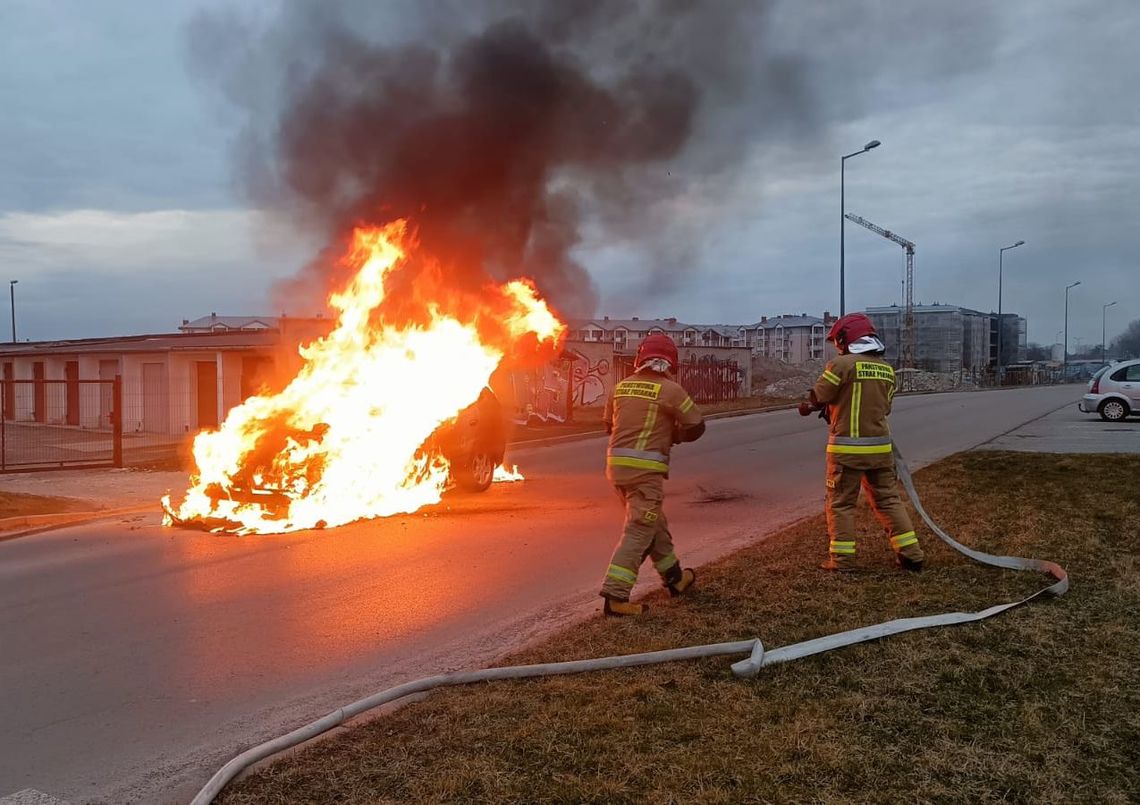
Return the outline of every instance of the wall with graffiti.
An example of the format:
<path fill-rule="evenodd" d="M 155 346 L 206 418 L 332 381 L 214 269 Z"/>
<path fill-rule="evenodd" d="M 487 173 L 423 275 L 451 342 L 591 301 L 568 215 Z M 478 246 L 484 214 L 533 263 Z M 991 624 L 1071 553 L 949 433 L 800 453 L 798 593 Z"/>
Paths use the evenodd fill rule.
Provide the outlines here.
<path fill-rule="evenodd" d="M 569 396 L 572 368 L 574 361 L 567 356 L 533 369 L 512 369 L 493 379 L 493 387 L 509 412 L 513 422 L 522 425 L 535 422 L 565 422 L 570 416 Z"/>
<path fill-rule="evenodd" d="M 694 387 L 688 390 L 699 401 L 719 401 L 747 396 L 751 380 L 750 351 L 746 348 L 720 347 L 681 347 L 678 352 L 682 365 L 678 380 Z M 633 356 L 615 352 L 609 343 L 583 342 L 569 342 L 566 346 L 566 354 L 575 357 L 572 370 L 573 384 L 571 394 L 574 408 L 603 407 L 614 385 L 632 372 Z"/>
<path fill-rule="evenodd" d="M 573 403 L 576 408 L 603 407 L 614 382 L 613 374 L 613 347 L 607 343 L 573 342 L 566 345 L 566 352 L 575 358 L 572 371 L 573 383 Z"/>

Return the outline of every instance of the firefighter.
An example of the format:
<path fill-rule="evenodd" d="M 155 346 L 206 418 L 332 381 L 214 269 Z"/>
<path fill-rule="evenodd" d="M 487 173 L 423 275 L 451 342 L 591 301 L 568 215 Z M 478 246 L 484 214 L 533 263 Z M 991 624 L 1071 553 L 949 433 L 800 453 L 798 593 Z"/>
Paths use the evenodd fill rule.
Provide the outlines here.
<path fill-rule="evenodd" d="M 875 516 L 890 536 L 890 543 L 900 568 L 916 572 L 922 569 L 924 556 L 907 511 L 898 493 L 892 442 L 887 421 L 896 387 L 895 372 L 883 358 L 885 348 L 869 318 L 864 313 L 852 313 L 837 319 L 826 339 L 836 345 L 839 355 L 827 365 L 805 402 L 800 403 L 799 414 L 806 416 L 818 409 L 831 426 L 827 450 L 826 509 L 829 537 L 829 559 L 821 566 L 830 571 L 854 570 L 856 547 L 854 514 L 861 485 L 865 488 Z"/>
<path fill-rule="evenodd" d="M 645 614 L 647 606 L 628 600 L 644 559 L 651 559 L 666 588 L 674 596 L 682 594 L 696 582 L 694 570 L 682 567 L 674 549 L 663 507 L 663 482 L 668 476 L 671 445 L 697 440 L 705 430 L 703 417 L 688 393 L 669 376 L 678 366 L 678 350 L 671 337 L 657 332 L 646 337 L 637 350 L 633 375 L 615 385 L 605 407 L 604 422 L 610 436 L 607 457 L 607 476 L 626 507 L 624 533 L 609 565 L 601 591 L 606 616 L 635 616 Z"/>

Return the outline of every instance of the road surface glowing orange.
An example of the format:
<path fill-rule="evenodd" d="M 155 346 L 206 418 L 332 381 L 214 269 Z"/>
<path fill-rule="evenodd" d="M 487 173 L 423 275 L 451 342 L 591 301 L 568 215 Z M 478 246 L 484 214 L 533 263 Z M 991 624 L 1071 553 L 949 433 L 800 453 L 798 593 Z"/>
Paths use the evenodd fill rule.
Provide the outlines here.
<path fill-rule="evenodd" d="M 230 411 L 220 429 L 199 433 L 192 446 L 196 469 L 183 501 L 176 505 L 164 497 L 165 523 L 190 522 L 234 533 L 281 533 L 409 512 L 438 501 L 450 481 L 447 460 L 423 445 L 438 428 L 475 401 L 506 354 L 520 348 L 553 354 L 565 328 L 526 279 L 461 291 L 444 287 L 438 267 L 420 256 L 403 220 L 381 227 L 357 228 L 341 266 L 352 274 L 345 286 L 328 299 L 338 318 L 333 331 L 300 349 L 303 367 L 281 392 L 252 397 Z M 500 468 L 495 480 L 520 480 L 517 469 Z M 398 281 L 401 295 L 414 297 L 414 303 L 395 298 L 388 286 Z"/>

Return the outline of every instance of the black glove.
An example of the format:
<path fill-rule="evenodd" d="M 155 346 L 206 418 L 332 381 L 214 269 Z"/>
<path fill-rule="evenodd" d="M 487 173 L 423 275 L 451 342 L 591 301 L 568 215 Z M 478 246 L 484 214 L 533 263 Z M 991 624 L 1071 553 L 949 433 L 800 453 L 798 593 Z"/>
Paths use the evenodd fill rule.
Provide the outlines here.
<path fill-rule="evenodd" d="M 829 406 L 825 405 L 820 408 L 819 414 L 819 418 L 830 424 Z"/>

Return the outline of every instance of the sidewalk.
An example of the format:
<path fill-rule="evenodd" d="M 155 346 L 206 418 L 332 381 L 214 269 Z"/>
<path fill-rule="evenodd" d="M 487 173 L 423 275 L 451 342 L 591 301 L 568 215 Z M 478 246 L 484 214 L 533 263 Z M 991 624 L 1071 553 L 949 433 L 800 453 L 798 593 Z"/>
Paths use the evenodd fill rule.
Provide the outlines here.
<path fill-rule="evenodd" d="M 187 473 L 179 471 L 155 471 L 124 469 L 104 469 L 100 470 L 68 470 L 2 475 L 0 479 L 0 491 L 69 498 L 87 503 L 91 511 L 129 508 L 153 504 L 157 513 L 161 496 L 167 492 L 180 493 L 187 488 Z"/>
<path fill-rule="evenodd" d="M 1115 423 L 1103 421 L 1097 415 L 1080 412 L 1074 403 L 1007 433 L 978 448 L 988 450 L 1046 453 L 1140 453 L 1140 419 L 1131 418 Z"/>

